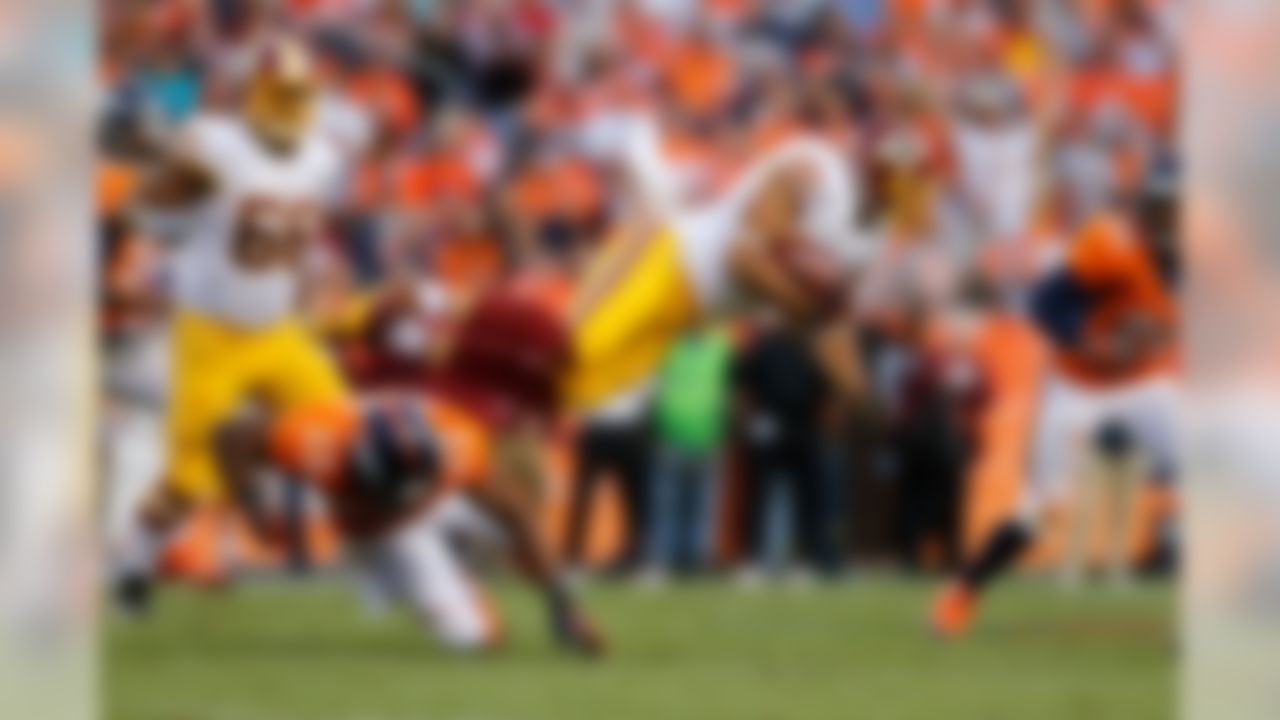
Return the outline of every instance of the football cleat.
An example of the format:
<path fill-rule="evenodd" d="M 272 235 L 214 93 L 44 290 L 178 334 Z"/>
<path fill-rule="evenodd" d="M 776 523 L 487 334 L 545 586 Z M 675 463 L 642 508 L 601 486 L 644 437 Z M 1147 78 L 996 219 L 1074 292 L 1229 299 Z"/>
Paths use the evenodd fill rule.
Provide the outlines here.
<path fill-rule="evenodd" d="M 564 605 L 553 610 L 552 621 L 552 628 L 554 636 L 559 645 L 565 649 L 583 656 L 594 658 L 603 656 L 607 650 L 603 636 L 590 619 L 583 613 L 571 605 Z"/>
<path fill-rule="evenodd" d="M 131 618 L 144 618 L 150 613 L 153 597 L 153 583 L 150 577 L 139 574 L 130 574 L 121 578 L 115 583 L 114 596 L 116 604 L 122 614 Z"/>
<path fill-rule="evenodd" d="M 934 632 L 940 637 L 947 639 L 959 638 L 967 633 L 973 624 L 977 612 L 978 598 L 974 591 L 961 582 L 951 582 L 939 593 L 932 608 L 931 625 Z"/>

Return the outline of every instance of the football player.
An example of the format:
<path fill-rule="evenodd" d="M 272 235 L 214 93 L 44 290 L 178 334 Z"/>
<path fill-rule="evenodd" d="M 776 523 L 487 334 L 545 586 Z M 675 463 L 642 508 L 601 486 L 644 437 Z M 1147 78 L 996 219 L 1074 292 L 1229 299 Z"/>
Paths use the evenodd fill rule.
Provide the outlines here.
<path fill-rule="evenodd" d="M 200 114 L 164 149 L 141 188 L 142 218 L 155 233 L 173 241 L 171 345 L 172 384 L 167 413 L 167 458 L 164 478 L 146 500 L 137 525 L 116 550 L 118 593 L 126 608 L 142 609 L 156 557 L 166 538 L 196 504 L 217 502 L 223 495 L 211 444 L 220 426 L 251 398 L 281 409 L 344 398 L 345 386 L 331 359 L 300 321 L 296 308 L 301 258 L 323 228 L 325 206 L 340 180 L 342 165 L 337 147 L 313 124 L 317 80 L 306 48 L 287 38 L 264 48 L 245 90 L 242 112 L 234 116 L 212 113 Z"/>
<path fill-rule="evenodd" d="M 467 574 L 450 542 L 458 534 L 482 542 L 504 540 L 516 561 L 545 595 L 553 635 L 565 648 L 591 656 L 603 652 L 603 640 L 557 576 L 552 553 L 525 511 L 526 501 L 508 491 L 516 484 L 495 479 L 489 428 L 471 412 L 455 404 L 414 394 L 386 394 L 361 400 L 304 405 L 274 416 L 246 412 L 221 427 L 216 444 L 220 466 L 234 497 L 260 535 L 270 538 L 278 534 L 261 498 L 263 469 L 268 466 L 318 489 L 326 497 L 361 572 L 365 586 L 371 593 L 403 604 L 449 648 L 462 651 L 490 650 L 500 639 L 500 628 L 483 591 Z"/>
<path fill-rule="evenodd" d="M 632 140 L 622 164 L 630 170 L 632 204 L 615 237 L 593 259 L 568 309 L 542 306 L 517 286 L 507 285 L 480 299 L 461 319 L 439 375 L 441 385 L 455 396 L 488 407 L 502 427 L 497 448 L 499 463 L 512 468 L 502 476 L 538 477 L 531 469 L 541 465 L 540 439 L 552 418 L 568 413 L 603 412 L 644 399 L 660 361 L 681 333 L 708 318 L 722 318 L 755 307 L 772 307 L 809 332 L 819 358 L 842 397 L 857 398 L 863 382 L 851 325 L 841 314 L 848 272 L 862 249 L 852 231 L 858 195 L 845 158 L 836 147 L 814 134 L 794 137 L 759 155 L 728 190 L 712 201 L 694 207 L 670 200 L 651 132 Z M 521 407 L 539 409 L 514 421 L 504 409 L 517 397 Z"/>
<path fill-rule="evenodd" d="M 851 326 L 841 315 L 851 265 L 864 250 L 853 232 L 858 195 L 846 158 L 836 146 L 815 133 L 799 134 L 760 153 L 727 189 L 708 202 L 693 204 L 672 199 L 653 123 L 639 123 L 623 145 L 621 163 L 630 182 L 629 207 L 614 237 L 597 252 L 567 311 L 542 311 L 520 301 L 519 293 L 505 287 L 479 303 L 462 322 L 443 376 L 455 385 L 538 396 L 545 407 L 585 413 L 642 394 L 662 358 L 681 332 L 708 318 L 723 318 L 753 307 L 769 306 L 810 331 L 817 351 L 838 389 L 850 397 L 860 392 L 862 383 Z"/>
<path fill-rule="evenodd" d="M 1036 321 L 1051 343 L 1054 358 L 1043 382 L 1026 483 L 1016 513 L 996 528 L 978 553 L 936 599 L 931 618 L 934 630 L 946 638 L 966 633 L 975 616 L 980 595 L 1034 540 L 1036 527 L 1046 507 L 1062 498 L 1085 466 L 1090 452 L 1136 452 L 1144 461 L 1145 473 L 1155 482 L 1174 481 L 1177 404 L 1175 377 L 1176 308 L 1172 287 L 1176 276 L 1171 197 L 1151 191 L 1127 210 L 1106 211 L 1083 226 L 1057 269 L 1048 273 L 1035 291 L 1032 304 Z"/>
<path fill-rule="evenodd" d="M 864 249 L 852 231 L 859 197 L 848 159 L 839 148 L 816 132 L 800 133 L 760 152 L 725 190 L 709 201 L 693 204 L 671 200 L 664 171 L 650 159 L 661 151 L 641 132 L 631 142 L 625 161 L 630 165 L 635 203 L 621 230 L 589 268 L 570 317 L 570 366 L 561 384 L 568 406 L 587 409 L 649 378 L 675 337 L 701 319 L 727 316 L 754 305 L 766 305 L 781 311 L 791 322 L 811 328 L 837 387 L 853 393 L 859 384 L 848 325 L 839 318 L 851 264 Z"/>

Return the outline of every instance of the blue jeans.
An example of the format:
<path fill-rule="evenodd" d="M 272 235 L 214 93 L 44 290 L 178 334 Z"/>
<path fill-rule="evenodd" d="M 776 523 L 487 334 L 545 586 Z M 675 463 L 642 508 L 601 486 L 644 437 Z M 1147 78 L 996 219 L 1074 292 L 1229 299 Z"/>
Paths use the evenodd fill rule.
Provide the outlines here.
<path fill-rule="evenodd" d="M 654 567 L 662 569 L 705 569 L 711 565 L 714 557 L 717 506 L 719 501 L 720 463 L 718 452 L 691 452 L 664 444 L 657 451 L 650 485 L 651 507 L 646 559 Z"/>

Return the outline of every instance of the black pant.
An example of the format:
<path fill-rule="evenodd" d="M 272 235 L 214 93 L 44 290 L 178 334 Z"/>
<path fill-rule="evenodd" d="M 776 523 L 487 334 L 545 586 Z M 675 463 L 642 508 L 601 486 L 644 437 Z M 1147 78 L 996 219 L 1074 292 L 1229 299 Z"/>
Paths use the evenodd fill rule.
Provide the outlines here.
<path fill-rule="evenodd" d="M 646 485 L 649 470 L 650 438 L 645 422 L 632 425 L 584 425 L 577 442 L 577 468 L 568 516 L 567 541 L 567 560 L 578 563 L 582 556 L 589 511 L 596 487 L 605 475 L 612 474 L 619 482 L 628 531 L 619 563 L 624 566 L 634 565 L 639 561 L 648 515 Z"/>
<path fill-rule="evenodd" d="M 768 444 L 748 442 L 746 448 L 747 499 L 744 507 L 747 513 L 747 547 L 751 548 L 753 557 L 758 560 L 763 559 L 765 530 L 768 510 L 767 499 L 778 484 L 784 484 L 791 489 L 793 526 L 802 558 L 814 567 L 824 572 L 837 570 L 840 556 L 840 514 L 837 509 L 828 505 L 832 500 L 828 467 L 823 462 L 823 437 L 816 431 L 802 436 Z"/>
<path fill-rule="evenodd" d="M 899 554 L 904 567 L 914 570 L 920 568 L 924 541 L 931 539 L 939 544 L 945 569 L 953 569 L 960 556 L 960 508 L 964 475 L 968 465 L 967 439 L 960 428 L 949 422 L 945 408 L 933 404 L 907 420 L 896 433 L 895 448 L 901 483 L 898 518 Z"/>

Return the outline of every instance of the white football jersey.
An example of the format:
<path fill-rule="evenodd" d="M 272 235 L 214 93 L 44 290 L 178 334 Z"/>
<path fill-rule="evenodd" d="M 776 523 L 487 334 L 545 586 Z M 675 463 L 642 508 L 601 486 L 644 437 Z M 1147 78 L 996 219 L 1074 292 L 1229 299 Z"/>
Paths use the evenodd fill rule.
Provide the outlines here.
<path fill-rule="evenodd" d="M 229 116 L 207 115 L 194 120 L 184 136 L 184 149 L 213 174 L 216 186 L 212 195 L 188 215 L 175 252 L 174 292 L 177 305 L 243 327 L 261 327 L 281 320 L 295 310 L 299 280 L 298 263 L 308 244 L 321 233 L 325 206 L 337 189 L 342 167 L 338 149 L 320 132 L 312 132 L 288 155 L 276 154 L 260 143 L 244 121 Z"/>
<path fill-rule="evenodd" d="M 855 232 L 860 189 L 839 150 L 831 143 L 814 137 L 798 137 L 783 142 L 760 157 L 718 198 L 705 206 L 677 213 L 675 227 L 680 239 L 684 262 L 703 308 L 714 311 L 744 300 L 744 294 L 733 283 L 729 267 L 728 255 L 733 243 L 751 231 L 744 224 L 747 209 L 769 178 L 782 167 L 802 167 L 813 174 L 814 182 L 809 188 L 799 230 L 811 241 L 824 246 L 842 265 L 851 266 L 868 254 L 867 241 Z"/>

